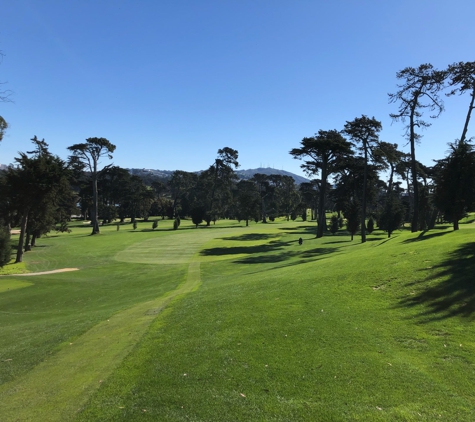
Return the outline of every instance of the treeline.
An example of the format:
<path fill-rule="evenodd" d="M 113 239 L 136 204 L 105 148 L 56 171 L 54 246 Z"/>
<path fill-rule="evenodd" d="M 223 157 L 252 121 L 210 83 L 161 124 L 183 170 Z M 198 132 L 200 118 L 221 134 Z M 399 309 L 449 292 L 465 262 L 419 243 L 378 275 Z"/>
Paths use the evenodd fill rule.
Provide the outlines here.
<path fill-rule="evenodd" d="M 5 251 L 11 227 L 20 227 L 16 261 L 21 262 L 23 252 L 34 246 L 36 239 L 52 230 L 66 231 L 68 221 L 75 215 L 91 221 L 92 234 L 99 233 L 101 224 L 130 220 L 133 225 L 138 217 L 147 221 L 150 216 L 174 219 L 174 229 L 178 228 L 182 218 L 191 218 L 196 226 L 204 222 L 209 225 L 219 219 L 225 218 L 265 223 L 278 217 L 306 219 L 309 208 L 317 224 L 317 237 L 322 237 L 327 230 L 334 232 L 345 225 L 352 237 L 360 231 L 362 243 L 375 227 L 385 230 L 389 235 L 405 222 L 410 222 L 412 231 L 432 229 L 437 220 L 452 222 L 457 230 L 459 221 L 475 204 L 475 159 L 474 146 L 466 136 L 475 100 L 475 62 L 460 62 L 439 71 L 429 64 L 404 69 L 397 73 L 397 92 L 389 95 L 389 101 L 398 107 L 392 118 L 405 124 L 410 153 L 399 151 L 398 145 L 379 140 L 383 125 L 376 118 L 363 115 L 345 123 L 341 129 L 320 130 L 314 136 L 303 138 L 299 146 L 289 151 L 292 157 L 303 160 L 302 167 L 314 180 L 297 185 L 291 176 L 255 174 L 250 180 L 239 180 L 235 171 L 238 167 L 238 151 L 228 147 L 218 150 L 217 156 L 207 170 L 197 173 L 175 171 L 169 180 L 131 175 L 127 170 L 110 164 L 101 167 L 101 160 L 111 159 L 116 147 L 106 138 L 89 138 L 84 142 L 67 147 L 70 155 L 66 162 L 51 153 L 45 141 L 33 138 L 34 150 L 18 155 L 16 162 L 0 175 L 0 266 L 7 262 L 10 254 Z M 451 143 L 449 155 L 427 167 L 416 160 L 416 142 L 421 139 L 420 129 L 430 125 L 423 115 L 429 111 L 429 118 L 435 118 L 444 110 L 442 98 L 445 89 L 445 95 L 470 94 L 470 100 L 460 138 Z M 327 211 L 335 212 L 328 226 Z"/>

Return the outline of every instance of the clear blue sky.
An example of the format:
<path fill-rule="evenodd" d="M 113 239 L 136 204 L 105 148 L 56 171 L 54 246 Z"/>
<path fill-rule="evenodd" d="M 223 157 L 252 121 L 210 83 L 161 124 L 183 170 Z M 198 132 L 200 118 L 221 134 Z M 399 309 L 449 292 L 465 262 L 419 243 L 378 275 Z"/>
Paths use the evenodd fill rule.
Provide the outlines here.
<path fill-rule="evenodd" d="M 113 162 L 122 167 L 194 171 L 207 168 L 213 161 L 219 148 L 227 146 L 238 150 L 241 168 L 273 167 L 301 174 L 300 163 L 289 155 L 289 150 L 298 146 L 303 137 L 311 136 L 319 130 L 342 129 L 345 122 L 363 114 L 379 119 L 383 125 L 381 139 L 399 144 L 406 151 L 402 123 L 392 123 L 388 114 L 397 110 L 396 104 L 388 104 L 387 93 L 396 91 L 396 71 L 429 62 L 441 69 L 456 61 L 474 61 L 474 29 L 475 4 L 474 0 L 311 0 L 113 0 L 40 0 L 6 0 L 1 6 L 0 49 L 5 55 L 0 67 L 0 81 L 8 83 L 2 87 L 12 90 L 14 103 L 0 103 L 0 114 L 11 124 L 0 146 L 0 163 L 10 164 L 18 152 L 31 149 L 30 139 L 35 135 L 45 139 L 53 153 L 66 159 L 68 146 L 91 137 L 105 137 L 117 146 Z M 448 143 L 460 136 L 469 100 L 467 96 L 445 99 L 446 111 L 426 130 L 416 153 L 419 160 L 426 164 L 445 155 Z M 468 135 L 475 135 L 473 124 Z"/>

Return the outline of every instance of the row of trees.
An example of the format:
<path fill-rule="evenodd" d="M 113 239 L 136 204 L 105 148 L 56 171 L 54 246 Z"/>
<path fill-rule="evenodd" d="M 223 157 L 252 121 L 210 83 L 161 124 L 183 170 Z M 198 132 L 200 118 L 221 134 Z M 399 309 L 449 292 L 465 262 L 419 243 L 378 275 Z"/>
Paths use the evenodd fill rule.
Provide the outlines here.
<path fill-rule="evenodd" d="M 343 130 L 320 131 L 314 137 L 302 139 L 300 147 L 289 151 L 296 158 L 306 160 L 302 166 L 309 174 L 321 176 L 318 182 L 320 197 L 319 204 L 317 237 L 321 237 L 326 226 L 325 215 L 325 206 L 328 178 L 333 174 L 337 185 L 335 193 L 342 189 L 342 182 L 355 172 L 354 160 L 360 161 L 362 167 L 361 192 L 358 196 L 354 190 L 347 198 L 346 217 L 359 214 L 362 242 L 366 241 L 366 217 L 370 186 L 368 185 L 371 171 L 389 169 L 390 173 L 386 191 L 381 222 L 389 231 L 400 224 L 401 198 L 398 185 L 394 185 L 393 180 L 396 169 L 407 183 L 408 204 L 410 208 L 411 228 L 413 232 L 433 226 L 438 210 L 442 212 L 448 220 L 454 222 L 454 228 L 458 230 L 458 222 L 467 210 L 472 207 L 475 195 L 474 148 L 467 138 L 468 128 L 475 101 L 475 62 L 460 62 L 450 65 L 446 70 L 437 70 L 430 64 L 423 64 L 416 68 L 408 67 L 397 73 L 399 82 L 397 92 L 389 95 L 389 102 L 398 104 L 398 112 L 390 115 L 395 121 L 401 121 L 407 125 L 405 135 L 410 145 L 410 154 L 406 155 L 397 150 L 397 145 L 381 142 L 378 136 L 383 127 L 377 119 L 364 116 L 346 122 Z M 448 96 L 469 93 L 470 99 L 467 114 L 463 125 L 462 136 L 450 145 L 451 151 L 449 156 L 436 162 L 432 168 L 423 167 L 416 159 L 415 147 L 422 135 L 417 130 L 431 126 L 424 118 L 424 111 L 428 110 L 432 119 L 438 117 L 444 109 L 441 95 L 445 89 Z M 357 147 L 358 156 L 354 156 L 353 146 Z M 342 136 L 348 136 L 349 141 Z"/>
<path fill-rule="evenodd" d="M 73 213 L 91 220 L 92 234 L 100 233 L 100 224 L 129 218 L 133 224 L 136 218 L 147 219 L 151 215 L 173 218 L 177 229 L 180 218 L 191 217 L 196 226 L 204 221 L 208 224 L 220 218 L 236 218 L 249 224 L 249 220 L 266 222 L 278 216 L 293 218 L 300 214 L 304 219 L 309 208 L 317 222 L 317 237 L 322 237 L 327 228 L 326 211 L 331 210 L 336 213 L 331 226 L 332 231 L 345 220 L 352 237 L 359 229 L 363 243 L 376 224 L 390 234 L 405 221 L 411 221 L 411 229 L 415 231 L 433 227 L 436 220 L 442 216 L 458 229 L 458 222 L 475 202 L 475 164 L 474 147 L 466 137 L 475 97 L 475 63 L 460 62 L 440 71 L 427 64 L 414 68 L 407 68 L 397 73 L 399 91 L 389 95 L 390 102 L 398 103 L 398 111 L 390 117 L 407 123 L 406 135 L 411 147 L 409 155 L 399 151 L 397 145 L 380 141 L 381 122 L 365 115 L 346 122 L 341 130 L 320 130 L 312 137 L 303 138 L 299 147 L 289 151 L 294 158 L 304 160 L 302 167 L 314 180 L 297 186 L 293 178 L 288 176 L 256 174 L 250 180 L 239 180 L 235 171 L 238 166 L 238 151 L 228 147 L 218 150 L 217 156 L 208 169 L 199 173 L 175 171 L 170 180 L 150 179 L 145 184 L 143 179 L 111 164 L 101 167 L 100 160 L 111 157 L 117 147 L 104 138 L 88 138 L 85 142 L 69 146 L 70 156 L 66 162 L 49 152 L 46 141 L 32 138 L 34 149 L 15 158 L 16 166 L 11 166 L 0 178 L 0 216 L 3 227 L 21 227 L 16 262 L 21 261 L 23 252 L 35 244 L 36 238 L 53 229 L 67 230 L 67 222 Z M 440 93 L 448 87 L 450 95 L 469 93 L 471 98 L 461 137 L 450 145 L 450 154 L 430 167 L 424 166 L 415 159 L 415 145 L 421 136 L 416 130 L 430 125 L 422 117 L 426 108 L 433 112 L 431 119 L 436 117 L 444 110 Z M 0 118 L 0 135 L 8 125 Z M 5 236 L 6 230 L 0 233 L 0 245 Z"/>

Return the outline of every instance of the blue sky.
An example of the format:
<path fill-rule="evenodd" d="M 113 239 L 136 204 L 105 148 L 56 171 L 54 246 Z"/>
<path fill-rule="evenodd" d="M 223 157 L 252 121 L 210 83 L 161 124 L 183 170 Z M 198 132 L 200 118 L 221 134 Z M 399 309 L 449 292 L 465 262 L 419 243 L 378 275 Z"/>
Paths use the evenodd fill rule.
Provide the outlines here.
<path fill-rule="evenodd" d="M 0 81 L 13 91 L 13 103 L 0 103 L 0 113 L 10 126 L 0 146 L 0 163 L 10 164 L 18 152 L 31 149 L 30 139 L 35 135 L 45 139 L 53 153 L 66 159 L 68 146 L 91 137 L 105 137 L 117 146 L 113 162 L 122 167 L 194 171 L 207 168 L 213 161 L 219 148 L 227 146 L 238 150 L 241 168 L 273 167 L 301 174 L 300 163 L 289 155 L 289 150 L 298 146 L 303 137 L 311 136 L 319 130 L 342 129 L 345 122 L 364 114 L 382 121 L 381 139 L 398 144 L 406 151 L 402 123 L 392 123 L 388 114 L 397 110 L 396 104 L 388 104 L 387 93 L 396 91 L 396 71 L 429 62 L 440 69 L 454 62 L 474 60 L 473 17 L 475 13 L 475 2 L 471 0 L 331 0 L 288 0 L 167 0 L 106 1 L 96 0 L 8 0 L 2 4 L 2 24 L 0 28 L 0 49 L 5 55 L 0 66 Z M 448 142 L 460 137 L 469 101 L 469 95 L 445 99 L 446 111 L 427 129 L 416 151 L 417 158 L 426 164 L 445 155 Z M 469 127 L 469 136 L 475 135 L 475 128 Z"/>

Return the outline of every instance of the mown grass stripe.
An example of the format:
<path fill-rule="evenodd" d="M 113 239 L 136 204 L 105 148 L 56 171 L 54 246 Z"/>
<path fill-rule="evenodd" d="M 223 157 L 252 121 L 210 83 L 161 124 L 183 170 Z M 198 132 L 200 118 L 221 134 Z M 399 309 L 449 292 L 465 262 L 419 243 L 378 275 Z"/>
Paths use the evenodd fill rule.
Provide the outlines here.
<path fill-rule="evenodd" d="M 48 414 L 48 421 L 61 421 L 70 420 L 86 401 L 94 391 L 98 389 L 103 379 L 107 378 L 133 348 L 146 331 L 151 323 L 170 301 L 197 288 L 200 282 L 200 261 L 192 261 L 189 266 L 187 278 L 177 289 L 155 300 L 145 302 L 117 314 L 97 325 L 69 345 L 65 345 L 59 353 L 44 361 L 25 376 L 0 388 L 0 413 L 2 421 L 33 421 L 44 420 L 44 415 Z"/>

